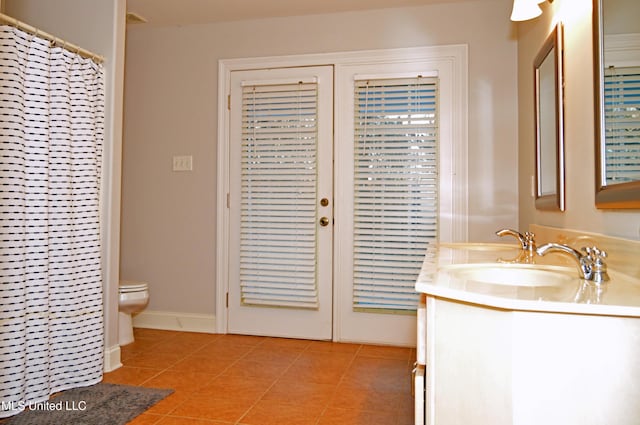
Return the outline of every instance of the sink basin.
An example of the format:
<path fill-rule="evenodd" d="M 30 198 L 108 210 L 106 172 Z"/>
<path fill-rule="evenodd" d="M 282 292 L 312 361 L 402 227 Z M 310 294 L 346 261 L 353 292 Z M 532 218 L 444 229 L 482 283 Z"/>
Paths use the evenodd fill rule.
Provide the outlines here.
<path fill-rule="evenodd" d="M 448 266 L 443 269 L 455 278 L 466 280 L 467 282 L 497 285 L 503 285 L 525 287 L 554 287 L 568 285 L 575 281 L 577 277 L 577 271 L 560 267 L 543 267 L 534 265 L 522 264 L 465 264 Z"/>

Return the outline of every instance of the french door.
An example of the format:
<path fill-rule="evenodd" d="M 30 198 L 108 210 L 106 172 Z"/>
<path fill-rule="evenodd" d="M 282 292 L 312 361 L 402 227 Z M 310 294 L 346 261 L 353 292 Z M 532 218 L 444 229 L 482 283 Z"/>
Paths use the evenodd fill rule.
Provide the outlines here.
<path fill-rule="evenodd" d="M 352 107 L 349 136 L 339 145 L 337 162 L 343 172 L 334 174 L 332 123 L 333 93 L 331 67 L 308 67 L 267 70 L 234 71 L 231 76 L 231 105 L 230 278 L 228 332 L 303 338 L 378 341 L 405 344 L 415 338 L 415 313 L 418 297 L 413 286 L 428 249 L 437 239 L 437 77 L 363 78 L 354 71 L 351 78 L 341 80 L 343 93 L 354 93 L 348 102 Z M 339 233 L 333 234 L 333 195 L 334 177 L 340 201 L 336 208 Z"/>
<path fill-rule="evenodd" d="M 401 345 L 415 345 L 415 307 L 419 298 L 413 288 L 423 260 L 431 258 L 437 241 L 464 241 L 467 235 L 466 110 L 466 46 L 414 49 L 409 61 L 406 50 L 294 57 L 222 60 L 221 85 L 229 96 L 229 106 L 220 103 L 219 209 L 218 230 L 220 246 L 218 257 L 219 300 L 220 332 Z"/>
<path fill-rule="evenodd" d="M 233 333 L 316 339 L 332 339 L 333 157 L 333 66 L 318 66 L 277 69 L 232 71 L 230 85 L 230 131 L 229 253 L 228 332 Z"/>

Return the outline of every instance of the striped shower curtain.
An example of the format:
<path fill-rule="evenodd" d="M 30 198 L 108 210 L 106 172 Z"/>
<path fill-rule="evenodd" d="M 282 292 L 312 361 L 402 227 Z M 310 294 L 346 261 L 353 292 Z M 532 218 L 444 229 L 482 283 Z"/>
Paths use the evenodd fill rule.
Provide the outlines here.
<path fill-rule="evenodd" d="M 100 222 L 100 185 L 104 120 L 104 79 L 102 66 L 60 47 L 51 46 L 49 42 L 9 26 L 0 27 L 0 417 L 12 416 L 31 404 L 47 400 L 50 394 L 66 389 L 94 384 L 101 380 L 103 365 L 103 321 Z"/>

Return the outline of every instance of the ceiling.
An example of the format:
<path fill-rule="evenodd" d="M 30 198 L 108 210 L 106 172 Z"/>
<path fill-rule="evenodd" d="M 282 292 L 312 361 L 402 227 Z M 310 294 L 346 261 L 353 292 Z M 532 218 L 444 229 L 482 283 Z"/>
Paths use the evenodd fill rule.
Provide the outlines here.
<path fill-rule="evenodd" d="M 429 4 L 458 2 L 463 0 L 178 0 L 128 0 L 127 11 L 143 18 L 151 26 L 168 26 L 183 25 L 265 18 L 307 15 L 375 9 L 417 6 Z M 135 23 L 135 19 L 128 18 L 129 23 Z"/>

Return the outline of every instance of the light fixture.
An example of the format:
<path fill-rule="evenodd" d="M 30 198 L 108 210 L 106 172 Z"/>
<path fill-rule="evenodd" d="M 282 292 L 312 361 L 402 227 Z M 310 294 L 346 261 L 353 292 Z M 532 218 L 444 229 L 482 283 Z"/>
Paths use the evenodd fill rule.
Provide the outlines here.
<path fill-rule="evenodd" d="M 542 11 L 539 4 L 544 3 L 546 1 L 552 2 L 554 0 L 514 0 L 512 12 L 510 20 L 515 21 L 523 21 L 527 20 L 532 19 L 541 15 Z"/>
<path fill-rule="evenodd" d="M 514 0 L 512 12 L 510 17 L 511 21 L 523 21 L 527 20 L 532 19 L 540 15 L 542 11 L 535 0 Z"/>

